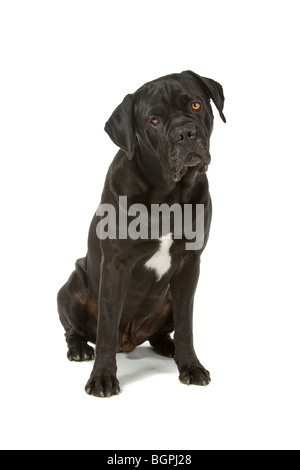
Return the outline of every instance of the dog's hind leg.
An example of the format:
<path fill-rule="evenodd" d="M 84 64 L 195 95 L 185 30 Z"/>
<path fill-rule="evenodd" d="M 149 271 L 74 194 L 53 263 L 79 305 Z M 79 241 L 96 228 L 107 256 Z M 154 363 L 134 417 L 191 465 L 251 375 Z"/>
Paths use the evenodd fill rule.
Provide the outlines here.
<path fill-rule="evenodd" d="M 81 259 L 76 262 L 76 268 L 65 285 L 60 290 L 58 294 L 58 309 L 60 320 L 66 332 L 65 335 L 68 348 L 67 358 L 71 361 L 85 361 L 94 359 L 94 349 L 88 345 L 88 341 L 95 342 L 95 337 L 97 325 L 97 300 L 92 298 L 87 288 L 86 282 L 85 263 L 85 259 Z"/>

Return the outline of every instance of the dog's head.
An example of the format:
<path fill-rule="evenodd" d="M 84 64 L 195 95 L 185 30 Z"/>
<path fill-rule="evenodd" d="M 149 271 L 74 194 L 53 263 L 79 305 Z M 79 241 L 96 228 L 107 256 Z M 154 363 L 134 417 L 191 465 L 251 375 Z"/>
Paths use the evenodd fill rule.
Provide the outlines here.
<path fill-rule="evenodd" d="M 166 176 L 176 182 L 180 181 L 190 167 L 194 167 L 200 173 L 206 173 L 211 159 L 209 151 L 209 142 L 213 127 L 213 115 L 210 103 L 211 99 L 217 108 L 223 121 L 226 122 L 223 112 L 224 102 L 223 90 L 220 84 L 211 79 L 201 77 L 189 70 L 180 74 L 169 75 L 153 81 L 146 84 L 133 94 L 127 95 L 123 101 L 116 109 L 106 124 L 105 130 L 113 141 L 117 145 L 127 153 L 130 160 L 138 150 L 147 154 L 151 153 L 156 155 Z"/>

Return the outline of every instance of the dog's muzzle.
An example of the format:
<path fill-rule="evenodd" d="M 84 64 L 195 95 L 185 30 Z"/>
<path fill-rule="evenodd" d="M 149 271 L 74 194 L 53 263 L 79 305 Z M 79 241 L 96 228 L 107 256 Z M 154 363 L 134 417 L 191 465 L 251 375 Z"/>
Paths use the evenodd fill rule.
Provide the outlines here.
<path fill-rule="evenodd" d="M 170 132 L 169 136 L 172 144 L 172 150 L 170 153 L 170 165 L 174 168 L 174 172 L 172 178 L 174 182 L 179 182 L 189 169 L 190 168 L 195 168 L 198 173 L 206 173 L 211 160 L 207 139 L 200 135 L 199 131 L 196 127 L 194 122 L 189 121 L 180 125 L 174 126 Z"/>

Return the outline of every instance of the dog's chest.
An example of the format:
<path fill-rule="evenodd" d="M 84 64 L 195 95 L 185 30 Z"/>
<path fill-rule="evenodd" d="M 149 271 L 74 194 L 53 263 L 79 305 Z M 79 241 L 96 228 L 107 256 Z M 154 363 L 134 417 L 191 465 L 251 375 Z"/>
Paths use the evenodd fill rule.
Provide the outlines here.
<path fill-rule="evenodd" d="M 154 254 L 145 264 L 146 268 L 155 272 L 157 278 L 157 282 L 161 280 L 164 275 L 168 272 L 171 267 L 172 261 L 171 255 L 170 253 L 170 249 L 173 243 L 172 233 L 167 234 L 169 235 L 163 236 L 159 239 L 159 248 Z"/>

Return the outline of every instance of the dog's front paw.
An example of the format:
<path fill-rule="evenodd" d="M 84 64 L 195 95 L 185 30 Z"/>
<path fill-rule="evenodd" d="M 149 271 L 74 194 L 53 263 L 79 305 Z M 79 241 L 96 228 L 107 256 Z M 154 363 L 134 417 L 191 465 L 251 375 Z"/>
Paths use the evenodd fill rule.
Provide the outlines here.
<path fill-rule="evenodd" d="M 110 397 L 114 395 L 119 395 L 120 391 L 119 383 L 116 377 L 112 375 L 102 374 L 104 375 L 100 374 L 95 376 L 91 376 L 85 388 L 86 393 L 93 396 L 105 398 L 106 397 Z"/>
<path fill-rule="evenodd" d="M 189 366 L 183 367 L 180 374 L 179 379 L 183 384 L 192 385 L 207 386 L 211 381 L 210 374 L 200 363 L 199 365 Z"/>

